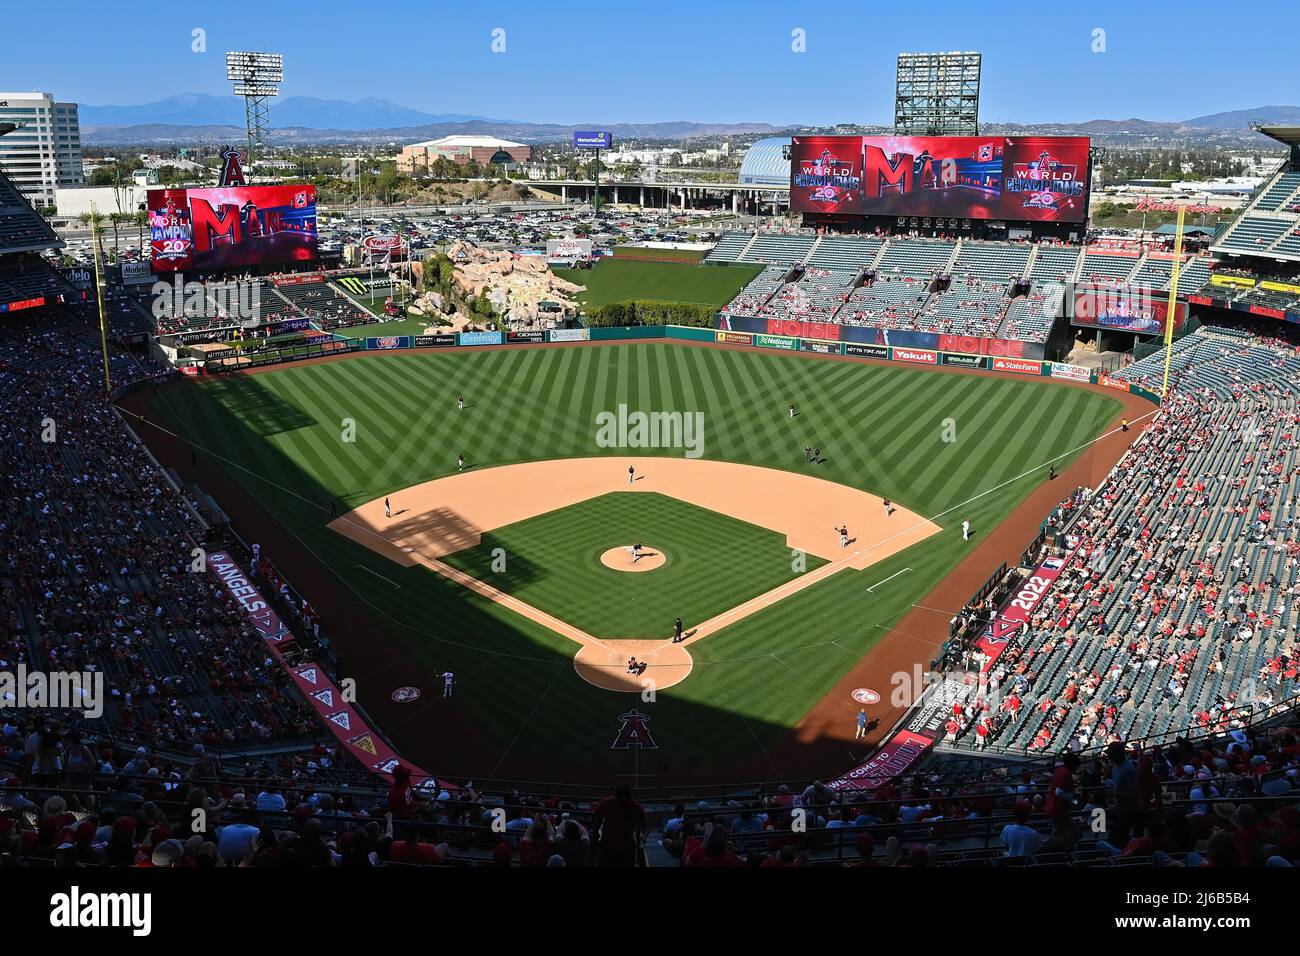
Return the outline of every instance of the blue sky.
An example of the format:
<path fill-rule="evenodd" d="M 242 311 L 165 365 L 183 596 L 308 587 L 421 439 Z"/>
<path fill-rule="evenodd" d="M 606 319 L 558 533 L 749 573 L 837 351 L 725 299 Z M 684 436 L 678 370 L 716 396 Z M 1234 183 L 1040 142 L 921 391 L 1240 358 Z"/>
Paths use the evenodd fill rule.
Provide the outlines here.
<path fill-rule="evenodd" d="M 892 121 L 894 56 L 900 51 L 977 50 L 984 53 L 982 118 L 986 121 L 1079 121 L 1099 117 L 1174 120 L 1230 109 L 1300 102 L 1295 70 L 1300 4 L 1267 0 L 1237 5 L 1195 0 L 1182 2 L 918 3 L 851 0 L 817 3 L 715 0 L 496 2 L 300 2 L 237 5 L 257 9 L 257 16 L 240 16 L 230 4 L 110 3 L 64 0 L 53 19 L 50 7 L 30 0 L 5 0 L 0 22 L 33 42 L 8 44 L 0 64 L 0 90 L 48 90 L 62 99 L 97 105 L 143 103 L 181 92 L 229 93 L 222 56 L 227 49 L 275 50 L 285 54 L 286 78 L 281 94 L 353 100 L 372 95 L 432 113 L 466 113 L 543 122 L 745 121 L 813 124 Z M 208 53 L 191 51 L 193 28 L 205 29 Z M 806 31 L 806 53 L 791 52 L 794 29 Z M 492 53 L 492 30 L 505 30 L 505 53 Z M 1104 30 L 1105 52 L 1092 52 L 1096 29 Z M 1211 78 L 1230 57 L 1229 79 Z"/>

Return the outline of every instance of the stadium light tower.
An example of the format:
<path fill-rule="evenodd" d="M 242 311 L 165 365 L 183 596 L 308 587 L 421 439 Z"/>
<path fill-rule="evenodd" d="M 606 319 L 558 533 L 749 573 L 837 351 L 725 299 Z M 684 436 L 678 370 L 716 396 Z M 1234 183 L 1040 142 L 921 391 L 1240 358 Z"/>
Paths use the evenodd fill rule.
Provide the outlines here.
<path fill-rule="evenodd" d="M 895 120 L 894 133 L 902 135 L 978 135 L 979 97 L 982 57 L 979 52 L 952 52 L 948 53 L 899 53 L 897 60 Z"/>
<path fill-rule="evenodd" d="M 261 153 L 269 124 L 269 100 L 280 92 L 278 84 L 283 81 L 283 59 L 281 54 L 243 51 L 230 51 L 226 53 L 227 78 L 235 83 L 234 94 L 245 98 L 248 155 L 250 166 L 255 150 Z"/>

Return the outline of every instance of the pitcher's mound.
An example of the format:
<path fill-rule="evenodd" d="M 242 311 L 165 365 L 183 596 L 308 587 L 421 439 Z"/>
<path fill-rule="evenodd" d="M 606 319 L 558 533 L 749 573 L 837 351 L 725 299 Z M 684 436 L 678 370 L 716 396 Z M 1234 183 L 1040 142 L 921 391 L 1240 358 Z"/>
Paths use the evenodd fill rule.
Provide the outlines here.
<path fill-rule="evenodd" d="M 660 550 L 642 545 L 639 557 L 634 559 L 630 546 L 622 546 L 608 549 L 600 555 L 600 560 L 603 565 L 614 570 L 630 572 L 642 572 L 649 571 L 662 567 L 666 562 L 666 558 Z"/>

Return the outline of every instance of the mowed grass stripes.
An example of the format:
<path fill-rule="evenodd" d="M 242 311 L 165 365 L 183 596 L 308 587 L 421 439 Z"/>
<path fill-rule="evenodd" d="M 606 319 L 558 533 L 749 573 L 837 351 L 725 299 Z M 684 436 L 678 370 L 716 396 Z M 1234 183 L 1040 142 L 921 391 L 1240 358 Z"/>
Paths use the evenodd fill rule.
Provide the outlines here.
<path fill-rule="evenodd" d="M 1114 398 L 1037 379 L 1013 380 L 663 343 L 451 353 L 410 352 L 283 369 L 254 376 L 186 383 L 155 398 L 154 413 L 193 441 L 207 466 L 222 467 L 334 573 L 340 589 L 371 609 L 376 629 L 402 644 L 430 674 L 449 668 L 458 673 L 457 708 L 501 748 L 468 765 L 430 767 L 446 775 L 506 773 L 517 753 L 553 753 L 558 762 L 595 772 L 626 773 L 637 755 L 607 749 L 629 699 L 591 688 L 572 672 L 572 643 L 421 568 L 402 569 L 326 529 L 332 497 L 340 510 L 454 471 L 458 452 L 477 468 L 528 460 L 621 454 L 596 444 L 598 413 L 626 404 L 630 410 L 704 412 L 704 457 L 812 473 L 887 497 L 939 524 L 946 531 L 864 572 L 842 572 L 691 647 L 697 665 L 688 680 L 659 695 L 652 726 L 663 760 L 678 768 L 705 767 L 723 758 L 762 758 L 775 736 L 791 725 L 965 553 L 959 523 L 968 517 L 977 532 L 991 528 L 1046 476 L 1045 462 L 1087 443 L 1120 409 Z M 408 683 L 434 687 L 405 658 L 356 676 L 362 701 Z M 580 613 L 596 613 L 605 598 L 565 585 Z M 819 446 L 825 463 L 805 464 L 803 446 Z M 341 654 L 366 635 L 335 635 Z M 649 627 L 657 635 L 664 625 L 657 610 Z M 866 587 L 911 568 L 869 594 Z"/>
<path fill-rule="evenodd" d="M 616 492 L 485 533 L 478 546 L 447 557 L 446 562 L 599 638 L 669 638 L 677 616 L 693 626 L 790 580 L 792 557 L 782 535 L 660 494 Z M 607 549 L 629 546 L 636 541 L 665 556 L 665 565 L 652 571 L 629 572 L 608 568 L 599 559 Z M 808 572 L 826 562 L 814 556 L 804 558 Z"/>

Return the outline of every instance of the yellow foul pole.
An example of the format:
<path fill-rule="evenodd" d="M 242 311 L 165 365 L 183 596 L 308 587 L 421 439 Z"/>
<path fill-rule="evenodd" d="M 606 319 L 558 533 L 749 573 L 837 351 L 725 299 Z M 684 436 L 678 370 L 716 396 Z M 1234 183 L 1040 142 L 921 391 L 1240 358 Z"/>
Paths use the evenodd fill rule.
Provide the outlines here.
<path fill-rule="evenodd" d="M 101 342 L 105 387 L 105 400 L 109 401 L 111 394 L 111 384 L 107 346 L 107 326 L 103 295 L 103 284 L 100 265 L 100 249 L 98 235 L 98 217 L 94 203 L 91 203 L 92 253 L 95 269 L 95 276 L 101 335 Z"/>
<path fill-rule="evenodd" d="M 1165 360 L 1160 402 L 1163 404 L 1167 395 L 1170 369 L 1177 300 L 1177 292 L 1181 269 L 1181 255 L 1186 207 L 1181 205 L 1178 210 L 1173 263 L 1165 323 Z"/>

